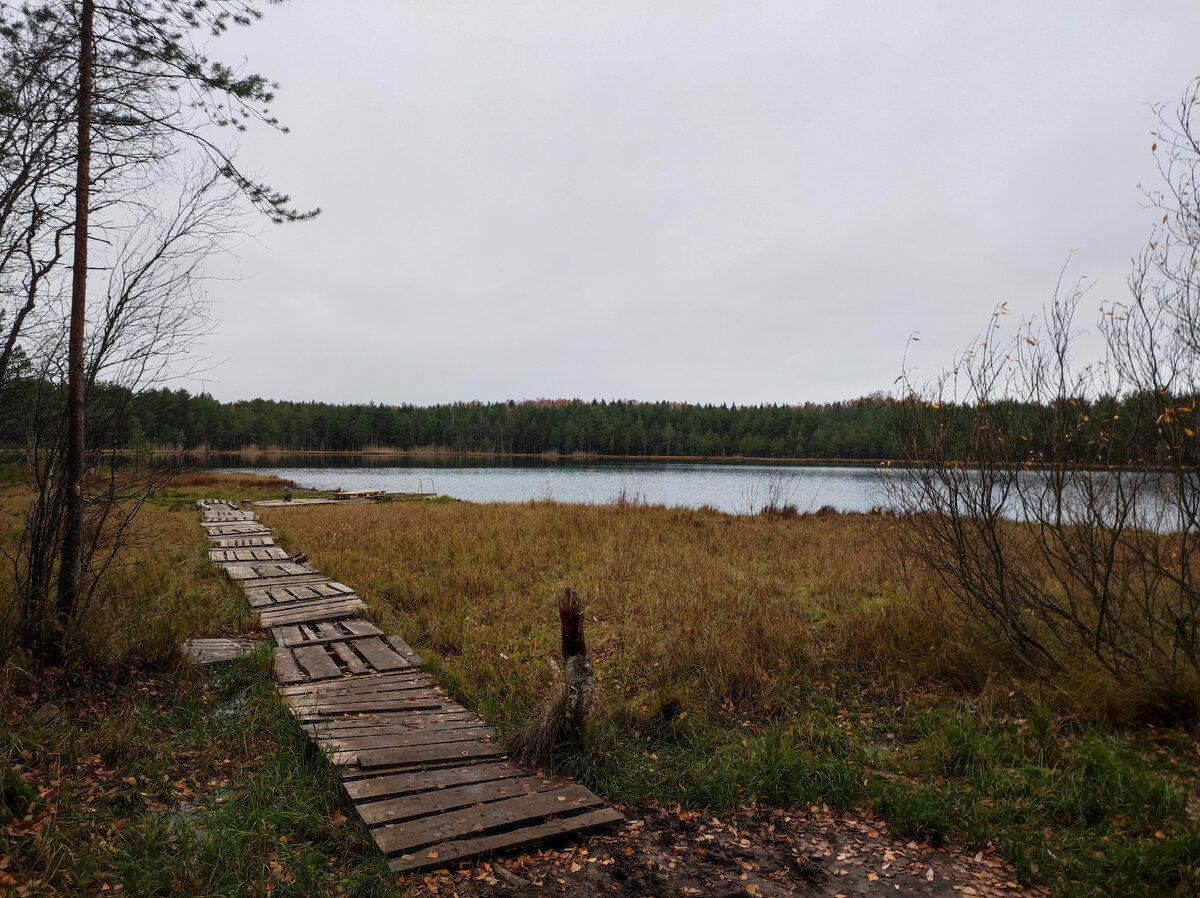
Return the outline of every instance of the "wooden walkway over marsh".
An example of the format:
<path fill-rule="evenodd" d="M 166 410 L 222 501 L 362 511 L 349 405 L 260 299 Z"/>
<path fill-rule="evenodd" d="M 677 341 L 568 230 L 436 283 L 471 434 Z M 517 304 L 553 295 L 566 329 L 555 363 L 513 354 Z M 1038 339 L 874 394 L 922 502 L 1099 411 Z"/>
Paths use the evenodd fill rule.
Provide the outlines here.
<path fill-rule="evenodd" d="M 385 633 L 362 617 L 366 607 L 353 589 L 324 575 L 301 556 L 293 556 L 274 544 L 273 533 L 251 513 L 219 500 L 200 500 L 212 561 L 241 586 L 264 627 L 270 628 L 275 640 L 275 668 L 280 691 L 300 726 L 340 769 L 344 787 L 393 871 L 410 872 L 438 867 L 620 823 L 624 818 L 586 789 L 561 779 L 533 776 L 509 761 L 490 728 L 472 712 L 453 702 L 418 669 L 422 661 L 400 636 Z"/>

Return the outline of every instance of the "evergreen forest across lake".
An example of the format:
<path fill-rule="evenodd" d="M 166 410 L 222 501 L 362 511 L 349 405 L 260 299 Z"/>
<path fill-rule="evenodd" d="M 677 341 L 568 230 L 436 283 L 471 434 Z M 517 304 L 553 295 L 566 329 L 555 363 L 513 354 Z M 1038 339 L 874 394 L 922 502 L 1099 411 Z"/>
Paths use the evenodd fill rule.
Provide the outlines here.
<path fill-rule="evenodd" d="M 95 400 L 122 408 L 94 438 L 93 448 L 196 450 L 233 453 L 253 448 L 276 452 L 417 452 L 450 454 L 553 455 L 784 459 L 826 461 L 900 460 L 914 457 L 905 436 L 929 417 L 914 414 L 914 403 L 880 394 L 836 403 L 749 406 L 627 401 L 541 400 L 431 405 L 337 404 L 259 399 L 222 402 L 205 393 L 160 389 L 118 398 L 101 395 Z M 1003 421 L 1009 443 L 1007 462 L 1054 461 L 1088 465 L 1153 463 L 1165 452 L 1157 399 L 1140 393 L 1122 397 L 1078 398 L 1050 407 L 1015 400 L 994 404 L 985 412 L 974 406 L 940 408 L 938 425 L 959 436 L 941 444 L 949 459 L 974 459 L 973 439 L 985 419 Z M 1178 397 L 1177 403 L 1196 417 L 1195 397 Z"/>

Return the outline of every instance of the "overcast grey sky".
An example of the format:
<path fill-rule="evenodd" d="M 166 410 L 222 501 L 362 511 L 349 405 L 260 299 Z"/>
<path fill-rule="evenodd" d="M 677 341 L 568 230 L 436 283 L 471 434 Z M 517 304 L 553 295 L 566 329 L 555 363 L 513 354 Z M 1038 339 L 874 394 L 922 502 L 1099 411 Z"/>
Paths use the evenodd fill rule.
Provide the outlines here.
<path fill-rule="evenodd" d="M 1089 303 L 1122 298 L 1128 266 L 1154 224 L 1137 188 L 1154 182 L 1151 103 L 1174 105 L 1199 69 L 1200 5 L 1193 2 L 820 3 L 796 2 L 445 2 L 292 0 L 249 29 L 213 42 L 210 53 L 281 82 L 276 111 L 292 132 L 244 134 L 239 156 L 245 167 L 324 213 L 314 222 L 267 229 L 210 270 L 235 279 L 212 282 L 216 327 L 203 352 L 220 363 L 201 386 L 223 400 L 255 397 L 394 403 L 563 397 L 753 403 L 837 400 L 892 388 L 911 331 L 922 335 L 908 361 L 931 375 L 970 341 L 999 301 L 1021 314 L 1037 313 L 1071 252 L 1070 272 L 1096 282 Z"/>

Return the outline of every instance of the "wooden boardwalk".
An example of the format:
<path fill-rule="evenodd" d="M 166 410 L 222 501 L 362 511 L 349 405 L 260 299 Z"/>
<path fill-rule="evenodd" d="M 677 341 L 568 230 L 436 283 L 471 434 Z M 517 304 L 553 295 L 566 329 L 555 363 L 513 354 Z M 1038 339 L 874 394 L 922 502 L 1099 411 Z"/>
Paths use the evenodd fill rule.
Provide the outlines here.
<path fill-rule="evenodd" d="M 275 637 L 275 669 L 284 699 L 303 730 L 340 768 L 344 787 L 393 871 L 410 872 L 439 867 L 623 822 L 623 817 L 586 789 L 561 779 L 532 776 L 507 760 L 505 750 L 480 718 L 451 700 L 418 669 L 422 659 L 397 635 L 386 634 L 361 616 L 366 606 L 350 587 L 332 580 L 308 563 L 276 546 L 271 532 L 251 513 L 219 500 L 200 500 L 210 545 L 210 558 L 244 589 L 250 604 Z"/>

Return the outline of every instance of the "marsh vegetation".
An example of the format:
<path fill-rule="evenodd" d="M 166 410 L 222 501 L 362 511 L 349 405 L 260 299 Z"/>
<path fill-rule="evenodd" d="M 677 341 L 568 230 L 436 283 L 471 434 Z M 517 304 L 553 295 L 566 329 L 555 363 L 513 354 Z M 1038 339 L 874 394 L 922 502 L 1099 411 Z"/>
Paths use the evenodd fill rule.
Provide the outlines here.
<path fill-rule="evenodd" d="M 515 736 L 528 731 L 560 689 L 556 595 L 567 584 L 580 591 L 587 610 L 588 641 L 599 682 L 597 706 L 582 738 L 564 738 L 540 759 L 616 800 L 677 801 L 687 807 L 726 811 L 752 801 L 783 807 L 811 803 L 875 809 L 898 834 L 920 839 L 958 838 L 1009 856 L 1027 881 L 1052 881 L 1061 894 L 1090 894 L 1102 886 L 1129 894 L 1156 894 L 1197 887 L 1200 835 L 1195 794 L 1200 746 L 1195 731 L 1141 689 L 1096 674 L 1088 665 L 1066 666 L 1051 685 L 1035 676 L 956 601 L 932 570 L 901 552 L 907 519 L 878 515 L 730 515 L 712 511 L 647 507 L 629 501 L 590 507 L 541 502 L 488 506 L 428 503 L 270 510 L 267 519 L 288 546 L 302 547 L 322 570 L 360 589 L 382 626 L 402 632 L 455 694 Z"/>

